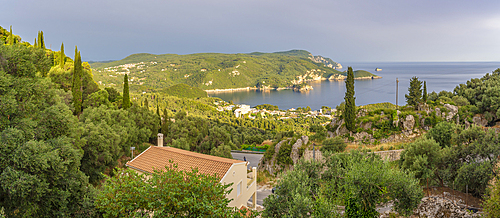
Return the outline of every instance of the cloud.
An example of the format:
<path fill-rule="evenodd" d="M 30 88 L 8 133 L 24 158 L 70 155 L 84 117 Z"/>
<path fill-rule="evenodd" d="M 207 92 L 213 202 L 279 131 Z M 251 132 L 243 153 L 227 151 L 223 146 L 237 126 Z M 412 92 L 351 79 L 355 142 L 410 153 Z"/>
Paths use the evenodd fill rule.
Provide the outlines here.
<path fill-rule="evenodd" d="M 38 30 L 43 30 L 48 43 L 57 49 L 62 41 L 69 47 L 76 45 L 81 49 L 83 58 L 87 60 L 97 60 L 120 59 L 128 55 L 139 52 L 184 54 L 202 52 L 242 53 L 256 51 L 268 52 L 292 49 L 303 49 L 341 61 L 422 61 L 465 60 L 499 60 L 496 54 L 500 47 L 497 37 L 500 30 L 500 0 L 479 3 L 465 0 L 452 1 L 436 0 L 408 1 L 386 0 L 375 1 L 361 0 L 320 0 L 310 1 L 288 0 L 215 0 L 211 1 L 191 0 L 164 1 L 160 0 L 117 0 L 55 1 L 18 0 L 5 2 L 0 12 L 1 26 L 13 25 L 15 31 L 26 40 L 34 39 Z"/>

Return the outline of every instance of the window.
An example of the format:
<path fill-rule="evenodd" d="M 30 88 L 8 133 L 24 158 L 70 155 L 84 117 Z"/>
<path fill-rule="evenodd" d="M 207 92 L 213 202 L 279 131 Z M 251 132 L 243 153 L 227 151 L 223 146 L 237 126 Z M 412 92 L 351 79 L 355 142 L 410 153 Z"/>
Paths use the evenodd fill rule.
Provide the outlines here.
<path fill-rule="evenodd" d="M 241 193 L 241 186 L 242 182 L 240 181 L 237 186 L 237 195 L 238 197 Z"/>

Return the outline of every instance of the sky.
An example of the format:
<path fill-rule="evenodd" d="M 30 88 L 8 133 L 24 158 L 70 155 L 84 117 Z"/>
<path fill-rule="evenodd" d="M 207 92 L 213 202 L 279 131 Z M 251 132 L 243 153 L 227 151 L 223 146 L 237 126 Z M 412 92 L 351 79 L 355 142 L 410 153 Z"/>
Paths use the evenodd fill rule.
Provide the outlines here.
<path fill-rule="evenodd" d="M 58 50 L 64 41 L 67 56 L 72 56 L 75 44 L 81 52 L 84 61 L 118 60 L 134 53 L 171 54 L 185 54 L 210 52 L 229 53 L 271 52 L 301 49 L 330 58 L 338 62 L 449 61 L 500 61 L 500 0 L 483 1 L 461 0 L 305 0 L 77 0 L 5 0 L 0 8 L 0 26 L 7 29 L 12 25 L 14 34 L 21 36 L 23 41 L 33 43 L 38 31 L 43 31 L 47 47 Z"/>

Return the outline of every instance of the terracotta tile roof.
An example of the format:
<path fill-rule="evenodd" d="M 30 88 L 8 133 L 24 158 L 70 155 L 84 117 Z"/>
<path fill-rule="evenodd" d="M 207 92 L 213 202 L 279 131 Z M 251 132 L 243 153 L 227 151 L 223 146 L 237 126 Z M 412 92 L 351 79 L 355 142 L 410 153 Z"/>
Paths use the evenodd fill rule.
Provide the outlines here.
<path fill-rule="evenodd" d="M 234 163 L 244 163 L 244 161 L 237 160 L 207 155 L 170 147 L 164 147 L 150 146 L 150 147 L 125 165 L 146 172 L 152 173 L 154 169 L 160 169 L 164 170 L 166 166 L 171 166 L 169 160 L 172 160 L 174 164 L 178 164 L 178 170 L 190 171 L 193 168 L 198 168 L 199 173 L 217 175 L 217 177 L 222 178 Z"/>

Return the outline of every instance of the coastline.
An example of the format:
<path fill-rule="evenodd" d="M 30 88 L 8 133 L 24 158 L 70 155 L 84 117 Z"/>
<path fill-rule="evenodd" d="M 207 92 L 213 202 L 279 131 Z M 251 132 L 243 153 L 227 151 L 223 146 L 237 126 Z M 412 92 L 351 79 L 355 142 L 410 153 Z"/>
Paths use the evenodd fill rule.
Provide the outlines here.
<path fill-rule="evenodd" d="M 249 87 L 237 88 L 223 89 L 219 89 L 203 90 L 206 92 L 210 94 L 211 93 L 215 93 L 234 92 L 238 92 L 254 90 L 259 90 L 263 91 L 270 90 L 277 90 L 275 91 L 292 89 L 294 88 L 290 86 L 290 87 L 269 88 L 263 88 Z M 329 78 L 331 79 L 326 78 L 322 78 L 319 80 L 305 80 L 304 82 L 324 81 L 326 80 L 333 81 L 342 81 L 346 79 L 344 78 L 334 78 L 336 79 Z M 372 77 L 359 77 L 354 79 L 357 80 L 363 80 L 375 79 L 379 79 L 383 78 L 379 76 L 374 76 Z"/>

